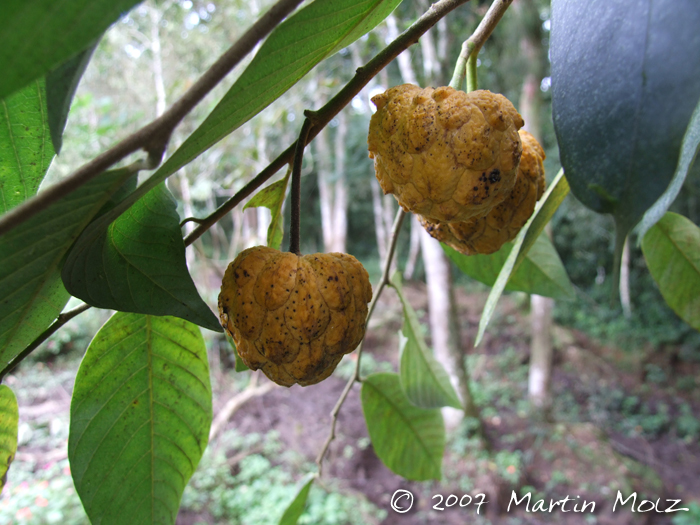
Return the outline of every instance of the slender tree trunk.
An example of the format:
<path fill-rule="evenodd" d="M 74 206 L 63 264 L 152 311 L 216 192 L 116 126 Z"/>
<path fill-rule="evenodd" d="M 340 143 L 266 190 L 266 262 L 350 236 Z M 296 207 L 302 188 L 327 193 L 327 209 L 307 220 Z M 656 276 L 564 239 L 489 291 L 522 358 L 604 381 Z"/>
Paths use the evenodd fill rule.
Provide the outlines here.
<path fill-rule="evenodd" d="M 543 73 L 543 56 L 541 24 L 537 8 L 532 0 L 521 0 L 513 5 L 521 23 L 522 36 L 520 42 L 521 53 L 527 62 L 527 73 L 524 79 L 520 100 L 519 110 L 525 122 L 524 129 L 528 131 L 541 142 L 542 138 L 540 113 L 541 109 L 540 87 Z M 546 416 L 551 403 L 550 388 L 553 354 L 551 334 L 553 299 L 532 294 L 531 299 L 530 319 L 531 329 L 530 362 L 528 388 L 529 397 L 532 404 Z"/>
<path fill-rule="evenodd" d="M 424 230 L 422 226 L 415 215 L 411 213 L 411 228 L 409 250 L 408 256 L 404 272 L 404 279 L 409 280 L 413 278 L 418 258 L 420 254 L 421 238 L 421 232 Z"/>
<path fill-rule="evenodd" d="M 336 129 L 335 144 L 335 175 L 333 183 L 333 190 L 334 198 L 332 204 L 332 212 L 333 216 L 332 225 L 333 233 L 330 248 L 330 252 L 339 252 L 344 253 L 346 250 L 347 228 L 347 215 L 348 201 L 345 172 L 346 150 L 346 143 L 348 127 L 346 111 L 341 111 L 338 115 L 338 125 Z"/>
<path fill-rule="evenodd" d="M 624 317 L 628 319 L 631 318 L 632 312 L 629 277 L 630 271 L 630 258 L 629 235 L 625 241 L 622 254 L 620 273 L 620 290 L 619 290 Z"/>

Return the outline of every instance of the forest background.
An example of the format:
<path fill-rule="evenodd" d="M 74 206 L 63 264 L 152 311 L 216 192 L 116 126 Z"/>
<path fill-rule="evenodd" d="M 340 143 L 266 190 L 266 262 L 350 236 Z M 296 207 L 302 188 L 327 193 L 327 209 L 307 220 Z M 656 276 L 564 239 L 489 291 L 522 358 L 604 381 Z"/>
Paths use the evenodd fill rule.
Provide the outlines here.
<path fill-rule="evenodd" d="M 406 482 L 386 469 L 372 452 L 356 393 L 339 419 L 339 439 L 331 446 L 329 478 L 323 486 L 314 486 L 302 523 L 461 523 L 466 509 L 436 512 L 430 495 L 488 493 L 492 501 L 486 517 L 468 511 L 476 523 L 532 523 L 527 517 L 502 513 L 511 490 L 555 497 L 573 493 L 602 502 L 618 488 L 700 503 L 700 383 L 700 335 L 677 317 L 662 298 L 635 243 L 628 244 L 623 259 L 621 303 L 611 303 L 614 227 L 611 217 L 593 213 L 569 195 L 551 221 L 550 236 L 574 288 L 569 298 L 554 301 L 516 292 L 505 295 L 480 347 L 472 348 L 488 287 L 463 274 L 413 219 L 404 221 L 394 263 L 404 277 L 407 297 L 419 315 L 432 348 L 456 376 L 468 369 L 471 393 L 484 427 L 480 437 L 468 420 L 451 425 L 442 482 Z M 311 388 L 276 389 L 263 377 L 235 370 L 235 356 L 223 335 L 204 330 L 213 381 L 215 419 L 210 446 L 185 493 L 178 523 L 271 523 L 280 517 L 321 447 L 327 431 L 327 417 L 353 367 L 350 354 L 327 383 Z M 165 111 L 271 3 L 224 0 L 143 2 L 117 22 L 100 41 L 78 88 L 66 127 L 61 154 L 54 159 L 43 185 L 50 185 Z M 451 13 L 377 76 L 308 146 L 302 173 L 302 252 L 348 251 L 362 262 L 377 283 L 397 208 L 394 197 L 382 195 L 367 153 L 367 131 L 372 110 L 371 96 L 397 84 L 447 85 L 463 41 L 472 33 L 490 4 L 474 0 Z M 20 408 L 19 449 L 0 501 L 0 523 L 88 523 L 70 478 L 66 456 L 69 404 L 75 372 L 89 341 L 111 312 L 92 308 L 62 327 L 5 380 L 17 393 Z M 204 216 L 230 197 L 296 139 L 305 109 L 319 109 L 363 64 L 428 9 L 428 0 L 401 3 L 394 13 L 370 33 L 317 66 L 282 97 L 169 179 L 168 188 L 177 199 L 180 218 Z M 552 122 L 548 52 L 551 6 L 544 0 L 515 0 L 479 55 L 479 87 L 506 95 L 525 118 L 526 126 L 544 145 L 548 180 L 561 166 Z M 243 248 L 266 243 L 271 212 L 265 207 L 238 207 L 187 249 L 187 262 L 198 289 L 208 305 L 215 305 L 224 268 Z M 363 367 L 370 371 L 396 370 L 402 312 L 398 298 L 389 290 L 369 327 Z M 173 152 L 213 108 L 248 62 L 226 78 L 177 128 L 168 149 Z M 700 176 L 692 171 L 672 209 L 699 224 Z M 402 487 L 412 488 L 420 504 L 400 521 L 387 504 L 392 493 Z M 531 355 L 553 355 L 554 371 L 543 385 L 528 381 Z M 649 523 L 700 523 L 700 507 L 696 503 L 691 516 L 660 517 Z M 289 206 L 284 207 L 285 246 L 289 232 Z M 629 523 L 643 523 L 644 516 L 628 515 Z M 183 235 L 193 231 L 195 222 L 183 224 Z M 463 363 L 454 364 L 453 356 L 461 351 Z M 567 523 L 589 523 L 573 516 Z"/>

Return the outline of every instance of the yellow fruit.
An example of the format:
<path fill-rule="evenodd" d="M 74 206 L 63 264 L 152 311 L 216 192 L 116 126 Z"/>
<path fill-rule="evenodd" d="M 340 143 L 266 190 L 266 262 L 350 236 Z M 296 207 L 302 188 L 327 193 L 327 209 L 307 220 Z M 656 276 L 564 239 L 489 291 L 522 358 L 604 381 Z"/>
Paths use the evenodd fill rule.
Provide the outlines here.
<path fill-rule="evenodd" d="M 418 217 L 425 229 L 436 239 L 467 255 L 478 254 L 489 254 L 498 251 L 504 243 L 514 239 L 517 234 L 533 213 L 536 202 L 544 194 L 545 182 L 543 161 L 545 157 L 544 151 L 535 138 L 528 132 L 522 130 L 519 132 L 522 142 L 523 148 L 515 185 L 504 201 L 492 209 L 484 218 L 474 218 L 461 222 L 443 223 L 428 220 L 423 217 Z"/>
<path fill-rule="evenodd" d="M 319 382 L 330 375 L 344 355 L 354 350 L 364 336 L 367 312 L 372 290 L 366 270 L 352 255 L 339 253 L 306 255 L 302 256 L 258 245 L 241 252 L 226 270 L 219 297 L 219 309 L 222 326 L 232 336 L 241 359 L 253 370 L 262 369 L 266 376 L 280 385 L 289 386 L 295 383 L 305 386 Z"/>
<path fill-rule="evenodd" d="M 424 216 L 427 220 L 444 222 L 463 221 L 473 217 L 481 217 L 502 201 L 514 185 L 522 147 L 517 131 L 523 124 L 523 120 L 510 102 L 504 96 L 483 90 L 466 93 L 449 87 L 423 88 L 405 83 L 372 98 L 378 110 L 371 118 L 368 140 L 369 157 L 374 159 L 376 175 L 385 194 L 393 193 L 404 210 Z"/>

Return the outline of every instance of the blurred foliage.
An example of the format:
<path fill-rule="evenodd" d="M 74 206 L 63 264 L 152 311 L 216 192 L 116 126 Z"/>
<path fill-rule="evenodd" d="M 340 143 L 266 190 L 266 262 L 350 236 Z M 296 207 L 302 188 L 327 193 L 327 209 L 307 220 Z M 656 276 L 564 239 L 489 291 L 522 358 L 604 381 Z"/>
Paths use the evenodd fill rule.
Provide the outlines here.
<path fill-rule="evenodd" d="M 183 495 L 181 513 L 201 514 L 201 520 L 194 523 L 220 524 L 263 525 L 277 522 L 288 504 L 295 497 L 298 487 L 289 467 L 294 467 L 294 473 L 313 471 L 313 465 L 307 464 L 284 447 L 275 431 L 262 435 L 253 433 L 242 436 L 233 430 L 221 435 L 216 443 L 209 447 Z M 306 509 L 299 520 L 298 524 L 351 525 L 365 525 L 377 524 L 386 516 L 386 512 L 375 507 L 365 499 L 357 495 L 344 494 L 341 488 L 333 487 L 336 491 L 325 490 L 314 484 L 309 495 Z"/>

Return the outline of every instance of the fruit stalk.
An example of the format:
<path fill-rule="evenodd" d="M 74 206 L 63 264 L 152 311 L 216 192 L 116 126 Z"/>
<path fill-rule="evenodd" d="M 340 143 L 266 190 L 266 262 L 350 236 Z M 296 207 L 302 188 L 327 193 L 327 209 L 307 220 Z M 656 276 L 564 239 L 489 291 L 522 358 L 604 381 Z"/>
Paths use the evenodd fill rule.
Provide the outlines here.
<path fill-rule="evenodd" d="M 290 243 L 289 248 L 289 252 L 300 255 L 300 205 L 301 197 L 300 193 L 301 181 L 301 171 L 304 149 L 308 139 L 310 130 L 314 126 L 308 112 L 296 143 L 292 172 L 291 201 Z"/>

